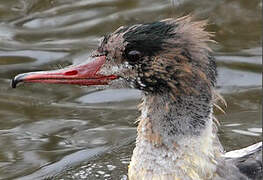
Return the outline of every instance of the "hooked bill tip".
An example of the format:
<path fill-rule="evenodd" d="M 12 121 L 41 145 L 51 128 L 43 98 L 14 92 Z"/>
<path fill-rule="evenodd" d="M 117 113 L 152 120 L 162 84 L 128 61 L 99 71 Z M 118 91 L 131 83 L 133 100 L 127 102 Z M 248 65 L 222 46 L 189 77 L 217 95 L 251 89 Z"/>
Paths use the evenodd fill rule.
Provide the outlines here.
<path fill-rule="evenodd" d="M 11 84 L 10 84 L 12 88 L 16 88 L 17 83 L 15 79 L 14 78 L 11 80 Z"/>
<path fill-rule="evenodd" d="M 11 84 L 10 84 L 12 88 L 16 88 L 18 83 L 23 81 L 23 77 L 26 76 L 24 74 L 20 74 L 16 76 L 11 80 Z"/>
<path fill-rule="evenodd" d="M 11 80 L 11 84 L 10 84 L 12 88 L 16 88 L 18 83 L 21 82 L 20 78 L 17 78 L 17 76 Z"/>

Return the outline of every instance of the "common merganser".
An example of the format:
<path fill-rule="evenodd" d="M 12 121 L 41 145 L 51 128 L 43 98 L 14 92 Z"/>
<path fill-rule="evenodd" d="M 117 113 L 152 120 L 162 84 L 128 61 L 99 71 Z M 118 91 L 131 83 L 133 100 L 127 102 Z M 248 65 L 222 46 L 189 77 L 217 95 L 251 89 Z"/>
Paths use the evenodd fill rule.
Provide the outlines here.
<path fill-rule="evenodd" d="M 57 70 L 49 71 L 31 72 L 17 75 L 12 81 L 12 87 L 16 87 L 19 82 L 75 84 L 82 85 L 114 85 L 118 84 L 127 85 L 132 88 L 143 90 L 143 101 L 140 107 L 141 115 L 138 119 L 136 146 L 134 150 L 129 167 L 128 174 L 130 180 L 229 180 L 262 179 L 262 142 L 243 150 L 240 150 L 239 154 L 246 153 L 240 156 L 232 157 L 231 153 L 225 154 L 217 135 L 217 126 L 213 120 L 213 106 L 216 95 L 215 91 L 216 77 L 216 63 L 207 42 L 213 42 L 211 33 L 205 31 L 206 21 L 193 21 L 190 16 L 175 19 L 167 19 L 157 22 L 121 27 L 111 34 L 104 37 L 97 50 L 91 56 L 93 60 L 86 63 Z"/>

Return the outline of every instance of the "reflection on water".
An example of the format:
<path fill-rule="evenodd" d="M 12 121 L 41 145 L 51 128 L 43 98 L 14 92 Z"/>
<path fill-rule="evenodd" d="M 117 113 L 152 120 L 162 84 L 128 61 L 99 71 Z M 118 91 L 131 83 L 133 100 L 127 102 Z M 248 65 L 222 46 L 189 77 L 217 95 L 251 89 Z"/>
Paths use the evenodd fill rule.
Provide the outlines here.
<path fill-rule="evenodd" d="M 0 2 L 0 145 L 0 179 L 14 178 L 25 179 L 37 179 L 54 176 L 58 179 L 127 179 L 126 173 L 136 134 L 136 126 L 133 122 L 140 113 L 135 109 L 140 97 L 140 92 L 132 90 L 105 90 L 75 86 L 53 85 L 22 85 L 17 89 L 11 89 L 9 85 L 11 77 L 18 73 L 37 70 L 56 69 L 69 64 L 81 62 L 87 59 L 91 51 L 96 48 L 100 37 L 113 31 L 119 26 L 145 22 L 184 15 L 191 13 L 198 18 L 209 20 L 208 30 L 215 32 L 215 40 L 219 43 L 210 45 L 215 51 L 217 62 L 219 67 L 218 88 L 219 92 L 223 94 L 229 104 L 225 114 L 216 111 L 217 118 L 222 122 L 219 134 L 226 150 L 232 150 L 252 144 L 261 140 L 262 131 L 261 126 L 262 113 L 261 98 L 262 94 L 261 89 L 261 61 L 262 55 L 261 46 L 261 11 L 262 5 L 260 1 L 232 0 L 205 0 L 201 1 L 187 0 L 174 1 L 173 6 L 169 0 L 154 1 L 150 0 L 141 1 L 137 0 L 43 0 L 10 0 Z"/>

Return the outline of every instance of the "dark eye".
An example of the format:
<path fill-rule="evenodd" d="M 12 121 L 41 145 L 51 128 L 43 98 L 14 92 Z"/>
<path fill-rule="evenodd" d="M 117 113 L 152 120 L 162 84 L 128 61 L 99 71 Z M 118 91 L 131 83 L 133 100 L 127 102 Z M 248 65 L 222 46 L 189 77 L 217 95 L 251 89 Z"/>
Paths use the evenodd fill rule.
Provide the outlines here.
<path fill-rule="evenodd" d="M 127 59 L 131 62 L 135 62 L 141 58 L 141 52 L 140 52 L 136 50 L 131 50 L 133 51 L 129 51 L 127 54 Z"/>

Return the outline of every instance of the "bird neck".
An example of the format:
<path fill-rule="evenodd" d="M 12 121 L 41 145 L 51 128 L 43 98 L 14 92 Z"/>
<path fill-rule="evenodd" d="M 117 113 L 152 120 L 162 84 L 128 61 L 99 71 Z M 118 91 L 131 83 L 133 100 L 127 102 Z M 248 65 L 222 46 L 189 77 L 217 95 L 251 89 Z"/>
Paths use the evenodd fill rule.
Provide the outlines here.
<path fill-rule="evenodd" d="M 221 155 L 222 149 L 216 134 L 216 127 L 213 123 L 212 116 L 212 100 L 201 95 L 197 97 L 191 96 L 181 96 L 174 99 L 167 94 L 148 94 L 143 96 L 143 101 L 140 108 L 142 113 L 138 120 L 140 121 L 137 129 L 138 133 L 136 144 L 131 161 L 129 171 L 129 177 L 132 179 L 142 176 L 159 177 L 178 179 L 210 179 L 214 174 L 216 170 L 216 164 Z M 185 178 L 186 175 L 190 177 Z"/>
<path fill-rule="evenodd" d="M 188 139 L 201 137 L 205 132 L 210 134 L 211 137 L 216 135 L 216 129 L 213 133 L 212 108 L 212 97 L 207 95 L 203 95 L 193 96 L 183 95 L 172 98 L 168 94 L 162 93 L 164 94 L 150 94 L 144 95 L 141 110 L 142 114 L 140 118 L 139 117 L 140 122 L 138 127 L 138 131 L 139 135 L 145 136 L 151 142 L 155 144 L 163 144 L 169 147 L 175 143 L 177 143 L 184 138 L 188 138 Z"/>

